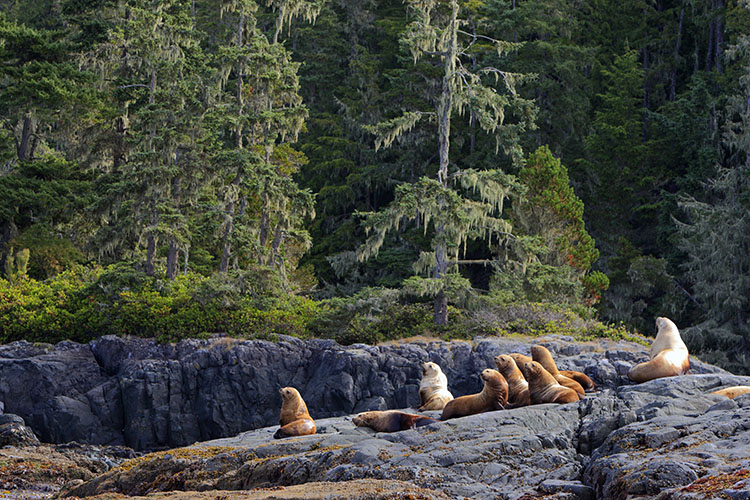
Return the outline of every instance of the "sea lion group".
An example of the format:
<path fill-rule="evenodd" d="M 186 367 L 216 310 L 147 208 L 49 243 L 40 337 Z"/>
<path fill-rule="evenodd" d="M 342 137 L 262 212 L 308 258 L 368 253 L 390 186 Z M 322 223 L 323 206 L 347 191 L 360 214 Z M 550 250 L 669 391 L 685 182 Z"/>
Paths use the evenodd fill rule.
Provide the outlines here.
<path fill-rule="evenodd" d="M 450 419 L 485 412 L 546 403 L 564 404 L 578 401 L 584 398 L 586 392 L 596 389 L 593 380 L 582 372 L 558 369 L 550 351 L 542 345 L 533 345 L 531 349 L 531 357 L 518 353 L 502 354 L 493 358 L 497 369 L 486 368 L 480 373 L 485 385 L 480 393 L 454 398 L 448 389 L 448 380 L 438 364 L 431 362 L 422 363 L 422 377 L 419 387 L 420 405 L 418 411 L 443 410 L 440 419 L 395 410 L 363 412 L 354 417 L 352 422 L 357 426 L 369 427 L 379 432 L 392 432 L 414 428 Z M 628 373 L 628 377 L 635 382 L 639 383 L 658 378 L 685 374 L 689 369 L 689 354 L 675 324 L 667 318 L 659 316 L 656 320 L 657 334 L 650 351 L 650 360 L 633 366 Z M 274 434 L 274 438 L 315 434 L 316 428 L 298 391 L 290 386 L 280 390 L 283 399 L 280 420 L 280 429 Z M 750 391 L 750 387 L 737 387 L 715 392 L 730 397 Z"/>

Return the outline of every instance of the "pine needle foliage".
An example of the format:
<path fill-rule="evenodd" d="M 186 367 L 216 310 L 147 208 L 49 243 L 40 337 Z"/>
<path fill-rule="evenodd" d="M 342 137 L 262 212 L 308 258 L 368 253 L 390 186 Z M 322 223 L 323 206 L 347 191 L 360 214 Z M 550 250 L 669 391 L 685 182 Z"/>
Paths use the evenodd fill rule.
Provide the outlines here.
<path fill-rule="evenodd" d="M 503 203 L 510 195 L 519 192 L 515 178 L 499 170 L 476 171 L 471 169 L 450 171 L 451 120 L 454 115 L 467 116 L 470 123 L 476 123 L 483 131 L 496 137 L 496 150 L 501 146 L 513 160 L 521 162 L 521 151 L 515 136 L 505 124 L 506 109 L 514 106 L 532 109 L 531 104 L 518 96 L 516 85 L 533 76 L 509 73 L 493 67 L 475 67 L 471 55 L 478 50 L 493 50 L 500 54 L 515 49 L 516 45 L 462 30 L 471 23 L 460 16 L 461 5 L 458 0 L 406 0 L 411 19 L 401 38 L 401 44 L 412 56 L 414 62 L 429 60 L 442 75 L 436 86 L 440 89 L 433 101 L 434 111 L 409 110 L 397 117 L 369 127 L 369 131 L 375 135 L 376 148 L 387 147 L 425 118 L 437 127 L 439 165 L 436 178 L 422 177 L 413 183 L 397 186 L 393 203 L 379 212 L 360 213 L 369 237 L 358 251 L 358 259 L 365 260 L 376 256 L 384 243 L 386 232 L 398 229 L 406 220 L 417 219 L 431 236 L 432 252 L 422 255 L 414 267 L 417 272 L 428 273 L 429 277 L 415 276 L 407 280 L 406 288 L 417 295 L 434 297 L 434 319 L 436 324 L 446 324 L 448 320 L 448 297 L 470 290 L 470 281 L 460 276 L 457 266 L 460 252 L 470 239 L 482 239 L 489 243 L 510 237 L 511 226 L 503 217 Z M 520 123 L 520 128 L 533 126 L 533 113 L 526 113 L 527 120 Z M 498 90 L 484 80 L 487 76 L 501 85 Z"/>

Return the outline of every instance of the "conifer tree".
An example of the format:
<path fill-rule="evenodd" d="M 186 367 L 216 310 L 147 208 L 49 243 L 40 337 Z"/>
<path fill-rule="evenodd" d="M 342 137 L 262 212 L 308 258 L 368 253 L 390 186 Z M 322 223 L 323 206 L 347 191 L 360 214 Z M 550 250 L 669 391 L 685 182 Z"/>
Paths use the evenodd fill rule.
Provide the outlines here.
<path fill-rule="evenodd" d="M 227 272 L 230 267 L 240 268 L 240 257 L 246 263 L 254 260 L 257 264 L 274 266 L 285 275 L 284 240 L 295 241 L 305 250 L 309 245 L 309 236 L 300 226 L 304 217 L 314 215 L 312 196 L 309 191 L 299 189 L 291 177 L 306 160 L 288 146 L 288 141 L 296 140 L 308 114 L 299 94 L 298 69 L 300 64 L 291 61 L 290 54 L 277 39 L 284 24 L 299 15 L 313 19 L 319 9 L 314 2 L 268 1 L 277 10 L 278 18 L 272 42 L 257 24 L 256 13 L 259 7 L 254 1 L 219 2 L 220 13 L 226 20 L 226 28 L 218 48 L 216 64 L 219 77 L 219 94 L 215 117 L 226 131 L 223 143 L 215 157 L 220 183 L 219 188 L 223 206 L 220 271 Z"/>
<path fill-rule="evenodd" d="M 103 84 L 110 88 L 114 80 L 120 96 L 120 117 L 110 123 L 121 132 L 123 140 L 115 147 L 109 176 L 104 181 L 108 194 L 102 208 L 103 224 L 98 236 L 100 253 L 117 252 L 119 248 L 135 245 L 136 249 L 145 247 L 145 272 L 154 275 L 157 244 L 168 244 L 168 276 L 176 277 L 178 248 L 187 251 L 189 240 L 186 210 L 195 198 L 206 177 L 194 155 L 201 136 L 202 115 L 205 103 L 201 102 L 201 56 L 187 4 L 177 1 L 153 3 L 143 0 L 130 0 L 117 10 L 118 17 L 106 40 L 94 48 L 89 58 L 90 63 L 100 72 Z"/>
<path fill-rule="evenodd" d="M 531 104 L 517 96 L 516 85 L 526 77 L 491 67 L 476 69 L 466 60 L 477 44 L 489 45 L 501 54 L 514 48 L 513 44 L 493 39 L 464 30 L 469 24 L 460 14 L 459 0 L 407 1 L 413 19 L 402 38 L 415 63 L 422 58 L 430 58 L 441 73 L 433 111 L 410 111 L 369 128 L 376 136 L 376 148 L 390 146 L 400 135 L 416 126 L 419 121 L 429 121 L 437 126 L 437 154 L 439 161 L 435 178 L 423 177 L 413 184 L 402 184 L 396 188 L 395 199 L 385 210 L 362 214 L 367 230 L 372 233 L 358 251 L 359 260 L 365 260 L 377 254 L 388 230 L 397 229 L 404 219 L 418 218 L 426 230 L 431 230 L 431 252 L 423 252 L 415 267 L 419 271 L 431 270 L 431 278 L 413 277 L 404 282 L 406 287 L 419 294 L 434 297 L 434 319 L 436 324 L 448 324 L 448 296 L 468 290 L 471 284 L 458 271 L 460 249 L 469 239 L 480 238 L 490 241 L 507 237 L 510 233 L 510 225 L 502 216 L 504 202 L 518 185 L 513 177 L 499 170 L 480 171 L 471 169 L 450 171 L 451 120 L 455 114 L 461 115 L 465 113 L 485 131 L 496 136 L 498 144 L 515 161 L 522 159 L 517 133 L 528 127 L 533 115 Z M 514 124 L 504 123 L 506 110 L 513 105 L 527 109 L 526 120 Z M 504 93 L 499 93 L 481 79 L 488 76 L 504 83 Z M 479 195 L 472 199 L 471 192 Z"/>
<path fill-rule="evenodd" d="M 716 176 L 706 183 L 708 198 L 702 201 L 692 197 L 685 197 L 680 204 L 690 217 L 687 223 L 677 222 L 681 240 L 687 251 L 687 260 L 684 264 L 687 276 L 692 283 L 694 294 L 712 318 L 721 324 L 729 323 L 734 334 L 750 335 L 747 329 L 748 315 L 750 308 L 750 241 L 747 237 L 750 232 L 750 35 L 740 34 L 726 52 L 730 62 L 733 61 L 738 75 L 738 84 L 734 93 L 728 100 L 722 141 L 723 161 L 718 167 Z M 750 2 L 745 1 L 743 6 L 750 9 Z"/>

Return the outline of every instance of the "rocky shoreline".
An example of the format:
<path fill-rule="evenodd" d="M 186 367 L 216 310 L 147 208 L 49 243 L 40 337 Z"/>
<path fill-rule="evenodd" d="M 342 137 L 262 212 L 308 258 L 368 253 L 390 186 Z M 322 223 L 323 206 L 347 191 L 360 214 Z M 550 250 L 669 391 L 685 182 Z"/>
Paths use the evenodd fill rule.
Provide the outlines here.
<path fill-rule="evenodd" d="M 0 347 L 0 396 L 6 412 L 19 414 L 42 441 L 74 435 L 77 442 L 93 436 L 88 445 L 75 445 L 66 453 L 92 457 L 85 477 L 63 476 L 38 498 L 63 488 L 64 494 L 80 497 L 153 496 L 160 498 L 204 498 L 196 492 L 212 492 L 222 498 L 398 498 L 437 498 L 681 499 L 706 498 L 750 498 L 750 394 L 731 400 L 709 392 L 730 385 L 750 385 L 750 377 L 736 376 L 693 359 L 691 374 L 633 385 L 623 375 L 632 364 L 647 358 L 647 348 L 636 344 L 603 340 L 581 343 L 555 336 L 530 339 L 483 338 L 471 342 L 417 342 L 373 347 L 362 345 L 343 347 L 329 341 L 288 339 L 282 342 L 190 341 L 172 346 L 157 346 L 140 339 L 105 338 L 87 345 L 63 343 L 53 347 L 18 343 Z M 409 408 L 418 404 L 419 363 L 430 359 L 443 367 L 454 395 L 475 392 L 482 386 L 477 374 L 502 352 L 527 352 L 531 343 L 541 343 L 551 350 L 560 367 L 587 372 L 599 389 L 578 403 L 534 406 L 475 415 L 390 434 L 353 427 L 351 414 L 370 409 Z M 278 386 L 298 386 L 319 428 L 316 435 L 274 441 L 280 402 Z M 0 450 L 8 456 L 51 446 L 19 441 Z M 122 454 L 121 442 L 140 449 L 171 448 L 197 442 L 189 446 L 139 456 Z M 13 400 L 19 385 L 34 380 L 34 396 L 23 402 Z M 186 416 L 187 409 L 199 410 L 212 393 L 212 405 Z M 6 424 L 25 427 L 15 420 L 0 425 L 0 437 Z M 108 439 L 113 446 L 92 446 Z M 119 436 L 112 422 L 121 422 Z M 69 422 L 63 434 L 60 420 Z M 0 465 L 0 482 L 7 479 Z"/>

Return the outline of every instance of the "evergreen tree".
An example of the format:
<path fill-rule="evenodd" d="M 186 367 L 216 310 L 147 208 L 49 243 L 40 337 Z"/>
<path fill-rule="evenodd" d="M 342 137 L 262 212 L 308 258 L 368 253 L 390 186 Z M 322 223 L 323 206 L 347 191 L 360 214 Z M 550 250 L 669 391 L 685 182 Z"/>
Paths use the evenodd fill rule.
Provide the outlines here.
<path fill-rule="evenodd" d="M 423 252 L 416 266 L 420 271 L 431 270 L 432 278 L 412 277 L 404 284 L 417 293 L 434 297 L 434 318 L 436 324 L 448 324 L 448 296 L 467 290 L 471 285 L 456 270 L 461 247 L 470 239 L 478 237 L 488 240 L 505 238 L 510 232 L 510 225 L 502 216 L 504 201 L 517 186 L 515 179 L 499 170 L 482 171 L 467 169 L 449 172 L 451 132 L 451 121 L 455 112 L 468 112 L 472 120 L 476 120 L 482 129 L 497 136 L 498 146 L 502 138 L 511 138 L 501 145 L 514 160 L 520 160 L 521 151 L 517 140 L 518 132 L 528 126 L 528 121 L 512 125 L 504 123 L 506 109 L 512 105 L 531 107 L 516 94 L 516 83 L 525 77 L 489 67 L 476 70 L 463 60 L 476 43 L 489 42 L 500 53 L 514 48 L 511 44 L 464 31 L 461 26 L 469 24 L 459 16 L 460 8 L 458 0 L 444 1 L 414 1 L 408 3 L 414 19 L 407 28 L 402 40 L 411 53 L 415 62 L 424 57 L 432 58 L 441 71 L 434 111 L 411 111 L 370 128 L 376 135 L 376 146 L 389 146 L 402 134 L 410 130 L 422 119 L 431 120 L 437 125 L 438 159 L 437 178 L 422 177 L 412 184 L 402 184 L 396 188 L 395 200 L 382 212 L 363 214 L 365 225 L 373 233 L 359 250 L 359 258 L 364 260 L 378 253 L 388 231 L 399 227 L 402 220 L 418 217 L 427 231 L 432 223 L 431 252 Z M 500 94 L 481 81 L 486 74 L 503 81 L 509 94 Z M 459 190 L 474 191 L 480 196 L 478 200 L 465 195 Z M 467 37 L 467 45 L 459 44 L 459 37 Z"/>
<path fill-rule="evenodd" d="M 299 14 L 311 19 L 320 8 L 313 2 L 272 2 L 279 15 L 272 41 L 260 30 L 255 16 L 258 6 L 252 1 L 233 2 L 220 2 L 220 11 L 226 18 L 226 28 L 217 50 L 216 66 L 219 77 L 219 93 L 214 118 L 223 129 L 221 136 L 222 143 L 215 155 L 219 183 L 219 197 L 223 207 L 220 271 L 227 272 L 230 267 L 238 268 L 251 262 L 276 267 L 285 278 L 286 259 L 284 251 L 285 240 L 290 246 L 299 245 L 300 253 L 309 248 L 309 236 L 300 226 L 306 217 L 314 215 L 312 193 L 300 189 L 291 177 L 307 159 L 289 147 L 288 142 L 296 139 L 304 124 L 307 112 L 299 95 L 298 64 L 291 61 L 289 52 L 276 40 L 284 23 Z"/>
<path fill-rule="evenodd" d="M 727 50 L 728 59 L 734 62 L 739 77 L 735 93 L 729 97 L 725 112 L 726 116 L 722 141 L 723 149 L 723 160 L 715 177 L 706 184 L 707 198 L 704 202 L 688 196 L 679 203 L 689 216 L 689 223 L 678 223 L 678 229 L 687 252 L 686 273 L 691 282 L 694 294 L 709 313 L 709 317 L 720 324 L 729 324 L 736 335 L 744 335 L 747 342 L 750 332 L 747 327 L 750 304 L 750 242 L 747 237 L 750 231 L 750 36 L 742 33 Z M 750 8 L 750 3 L 745 2 L 745 7 Z"/>
<path fill-rule="evenodd" d="M 116 252 L 121 248 L 133 245 L 138 248 L 145 246 L 145 273 L 154 275 L 158 243 L 163 242 L 168 245 L 167 274 L 172 278 L 176 277 L 178 248 L 187 251 L 189 239 L 186 209 L 196 197 L 204 178 L 195 151 L 201 135 L 201 121 L 204 105 L 200 100 L 200 67 L 202 59 L 188 8 L 183 2 L 172 1 L 155 4 L 144 0 L 132 0 L 120 6 L 115 26 L 109 32 L 108 39 L 95 47 L 90 61 L 99 71 L 106 86 L 115 79 L 120 96 L 120 117 L 112 122 L 121 138 L 114 148 L 110 173 L 103 183 L 107 191 L 102 230 L 98 231 L 100 252 Z"/>

